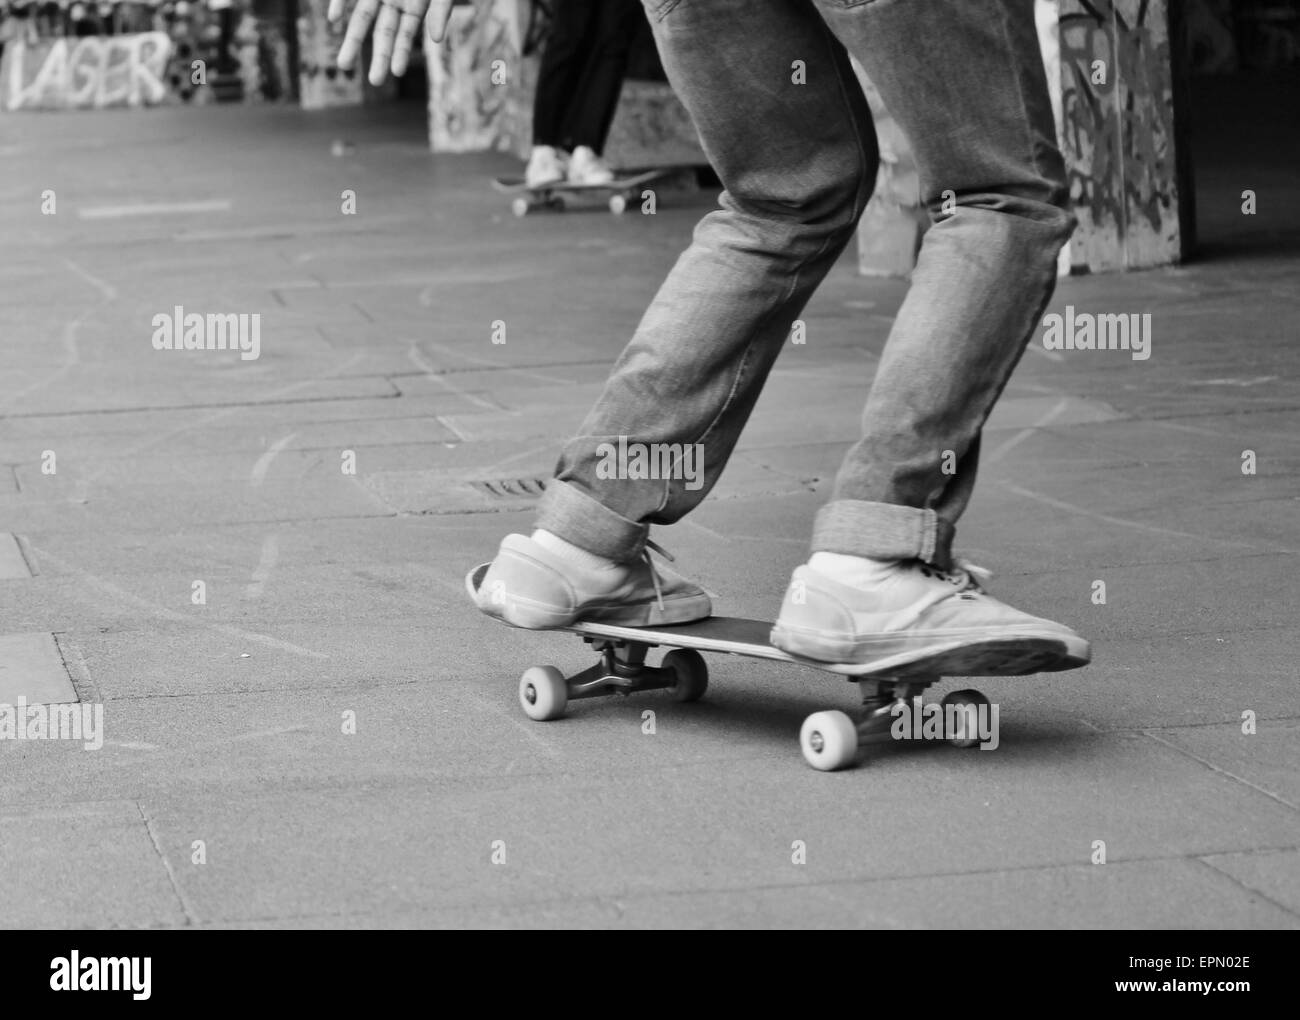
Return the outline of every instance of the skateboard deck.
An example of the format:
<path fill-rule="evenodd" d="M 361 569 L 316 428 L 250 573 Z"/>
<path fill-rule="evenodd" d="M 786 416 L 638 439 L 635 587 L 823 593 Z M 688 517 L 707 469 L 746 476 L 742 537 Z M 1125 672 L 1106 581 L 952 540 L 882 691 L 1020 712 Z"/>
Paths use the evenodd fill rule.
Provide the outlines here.
<path fill-rule="evenodd" d="M 953 642 L 931 648 L 923 656 L 910 652 L 881 657 L 865 664 L 825 662 L 791 654 L 771 644 L 772 622 L 744 618 L 714 617 L 687 624 L 644 626 L 607 624 L 596 621 L 580 622 L 561 629 L 575 633 L 645 644 L 723 653 L 788 662 L 855 679 L 877 676 L 900 677 L 945 674 L 972 676 L 1013 676 L 1070 669 L 1083 664 L 1065 657 L 1061 643 L 1050 639 L 991 640 L 975 644 Z"/>
<path fill-rule="evenodd" d="M 669 688 L 680 702 L 699 700 L 707 686 L 707 666 L 699 652 L 724 653 L 797 664 L 858 681 L 864 703 L 855 720 L 842 712 L 819 712 L 806 719 L 800 739 L 806 761 L 825 772 L 851 764 L 861 743 L 879 737 L 900 703 L 905 704 L 944 676 L 1015 676 L 1075 669 L 1088 662 L 1071 654 L 1061 641 L 1048 638 L 1020 638 L 933 646 L 920 655 L 914 651 L 881 657 L 868 663 L 832 663 L 795 656 L 771 644 L 772 621 L 716 616 L 691 623 L 649 626 L 583 621 L 556 630 L 578 634 L 603 656 L 600 663 L 567 679 L 554 666 L 531 667 L 520 680 L 520 703 L 527 715 L 541 721 L 560 717 L 569 701 L 611 694 Z M 963 690 L 949 695 L 942 704 L 962 706 L 956 715 L 988 709 L 989 701 L 977 691 Z M 966 748 L 974 743 L 973 714 L 946 739 Z M 483 563 L 465 578 L 471 597 L 477 593 L 489 565 Z M 658 668 L 644 662 L 648 649 L 660 646 L 671 648 Z"/>
<path fill-rule="evenodd" d="M 647 183 L 682 172 L 681 167 L 664 167 L 620 177 L 603 184 L 574 184 L 563 181 L 537 187 L 529 187 L 522 176 L 497 177 L 493 181 L 493 189 L 516 196 L 511 205 L 514 215 L 521 217 L 536 209 L 548 207 L 562 212 L 566 207 L 565 194 L 606 193 L 610 195 L 607 205 L 612 214 L 620 215 L 627 209 L 629 201 L 637 199 L 636 189 Z"/>

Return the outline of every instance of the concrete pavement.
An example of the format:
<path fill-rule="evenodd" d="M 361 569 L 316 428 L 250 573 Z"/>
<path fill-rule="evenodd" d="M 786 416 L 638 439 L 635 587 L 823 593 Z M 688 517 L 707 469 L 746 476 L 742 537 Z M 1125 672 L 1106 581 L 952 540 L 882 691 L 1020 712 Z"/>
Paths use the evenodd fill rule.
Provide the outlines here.
<path fill-rule="evenodd" d="M 56 740 L 0 740 L 0 923 L 9 926 L 662 926 L 1297 927 L 1300 923 L 1300 721 L 1295 694 L 1300 412 L 1297 257 L 1274 244 L 1180 269 L 1063 281 L 1050 308 L 1153 314 L 1153 355 L 1029 350 L 990 425 L 977 497 L 959 533 L 963 553 L 997 572 L 991 590 L 1015 604 L 1067 622 L 1094 640 L 1096 664 L 1081 673 L 976 682 L 1001 708 L 1001 747 L 988 753 L 931 746 L 887 748 L 848 773 L 815 774 L 799 758 L 797 728 L 808 711 L 852 705 L 854 689 L 817 673 L 715 655 L 707 700 L 684 706 L 660 696 L 581 703 L 554 724 L 529 723 L 516 706 L 516 678 L 528 664 L 583 668 L 590 656 L 576 639 L 504 630 L 471 610 L 460 580 L 508 532 L 529 527 L 529 480 L 545 477 L 711 195 L 663 196 L 655 217 L 594 213 L 514 219 L 486 179 L 515 168 L 507 156 L 429 156 L 418 111 L 402 108 L 310 115 L 295 110 L 213 107 L 4 118 L 0 292 L 0 530 L 17 536 L 0 589 L 0 635 L 53 634 L 73 697 L 103 705 L 103 748 Z M 730 615 L 771 616 L 844 451 L 904 284 L 856 277 L 846 257 L 807 311 L 807 343 L 787 349 L 720 489 L 689 521 L 656 534 Z M 261 314 L 261 356 L 153 350 L 151 319 L 176 307 Z M 27 667 L 3 662 L 0 692 L 21 692 Z M 353 156 L 330 155 L 336 138 L 356 143 Z"/>

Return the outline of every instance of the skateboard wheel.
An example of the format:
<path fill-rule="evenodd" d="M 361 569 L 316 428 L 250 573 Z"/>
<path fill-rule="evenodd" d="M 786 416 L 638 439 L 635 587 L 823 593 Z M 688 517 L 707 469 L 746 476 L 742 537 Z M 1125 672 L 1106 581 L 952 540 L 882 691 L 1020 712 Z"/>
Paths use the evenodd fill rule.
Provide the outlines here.
<path fill-rule="evenodd" d="M 853 721 L 847 714 L 837 711 L 826 711 L 813 714 L 806 718 L 801 728 L 800 743 L 804 759 L 814 768 L 821 771 L 832 771 L 845 768 L 854 763 L 857 757 L 858 745 L 857 729 Z"/>
<path fill-rule="evenodd" d="M 674 670 L 676 677 L 676 683 L 672 689 L 675 700 L 682 702 L 693 702 L 699 700 L 707 690 L 708 678 L 707 665 L 702 655 L 691 649 L 676 649 L 666 653 L 660 667 Z"/>
<path fill-rule="evenodd" d="M 975 747 L 980 741 L 976 719 L 976 715 L 983 706 L 986 712 L 990 703 L 984 695 L 974 689 L 968 689 L 951 693 L 944 697 L 941 703 L 946 721 L 949 715 L 949 705 L 969 706 L 968 710 L 955 713 L 953 726 L 945 735 L 951 745 L 961 748 Z"/>
<path fill-rule="evenodd" d="M 521 197 L 517 197 L 511 203 L 511 209 L 514 216 L 522 218 L 527 215 L 530 210 L 530 204 L 527 198 Z"/>
<path fill-rule="evenodd" d="M 567 686 L 563 675 L 555 666 L 531 667 L 521 677 L 519 688 L 519 698 L 521 706 L 528 717 L 537 721 L 552 720 L 563 716 L 567 703 Z"/>
<path fill-rule="evenodd" d="M 627 200 L 626 196 L 617 194 L 610 197 L 608 204 L 610 212 L 615 215 L 622 215 L 625 211 L 627 207 Z"/>

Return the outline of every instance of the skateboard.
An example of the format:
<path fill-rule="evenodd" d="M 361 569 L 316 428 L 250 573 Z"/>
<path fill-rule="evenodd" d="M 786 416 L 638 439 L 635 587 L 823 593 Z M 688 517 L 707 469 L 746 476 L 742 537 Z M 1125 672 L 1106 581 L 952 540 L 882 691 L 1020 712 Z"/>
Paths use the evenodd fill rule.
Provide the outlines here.
<path fill-rule="evenodd" d="M 493 186 L 496 190 L 517 196 L 511 202 L 512 213 L 517 217 L 522 217 L 537 209 L 546 208 L 562 211 L 566 208 L 566 196 L 609 193 L 607 205 L 611 213 L 619 216 L 626 211 L 629 202 L 638 199 L 637 189 L 643 185 L 681 172 L 681 168 L 668 167 L 655 169 L 629 176 L 616 178 L 606 184 L 572 184 L 562 181 L 535 188 L 528 187 L 523 177 L 500 177 L 494 179 Z"/>
<path fill-rule="evenodd" d="M 945 676 L 1014 676 L 1075 669 L 1088 663 L 1069 654 L 1061 641 L 1044 638 L 989 641 L 983 644 L 938 646 L 921 658 L 896 655 L 864 664 L 827 663 L 792 655 L 770 644 L 771 621 L 716 616 L 688 624 L 640 626 L 583 621 L 559 629 L 577 634 L 600 655 L 600 662 L 568 678 L 555 666 L 533 666 L 522 673 L 518 696 L 525 715 L 539 722 L 561 718 L 570 701 L 667 689 L 678 702 L 697 702 L 708 689 L 708 667 L 701 652 L 715 652 L 791 663 L 842 676 L 858 684 L 862 703 L 853 715 L 840 711 L 821 711 L 808 716 L 801 727 L 800 746 L 806 762 L 819 771 L 841 770 L 857 762 L 860 748 L 890 738 L 901 705 L 919 715 L 921 693 Z M 938 706 L 943 738 L 956 747 L 973 747 L 980 743 L 976 720 L 989 717 L 990 703 L 982 693 L 969 689 L 949 693 Z M 476 593 L 489 566 L 483 563 L 465 578 L 471 597 Z M 646 663 L 647 650 L 661 645 L 669 649 L 657 667 Z"/>

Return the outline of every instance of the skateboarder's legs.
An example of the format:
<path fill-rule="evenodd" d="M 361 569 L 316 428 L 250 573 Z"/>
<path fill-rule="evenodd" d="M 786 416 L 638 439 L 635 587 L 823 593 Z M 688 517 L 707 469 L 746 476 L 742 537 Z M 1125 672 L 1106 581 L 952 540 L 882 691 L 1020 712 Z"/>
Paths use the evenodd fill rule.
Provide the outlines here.
<path fill-rule="evenodd" d="M 697 126 L 704 149 L 725 187 L 718 209 L 706 215 L 652 302 L 592 411 L 563 451 L 556 477 L 542 501 L 538 526 L 604 556 L 625 560 L 641 549 L 650 523 L 673 523 L 707 496 L 728 459 L 795 318 L 850 240 L 874 184 L 878 157 L 870 113 L 842 47 L 810 4 L 753 0 L 691 1 L 647 6 L 666 72 Z M 638 444 L 700 444 L 703 479 L 603 479 L 602 446 L 623 436 Z M 806 84 L 792 83 L 794 60 L 806 66 Z"/>
<path fill-rule="evenodd" d="M 832 32 L 858 57 L 915 149 L 924 199 L 937 221 L 925 237 L 910 291 L 894 324 L 864 411 L 864 435 L 843 461 L 832 500 L 817 517 L 813 549 L 880 558 L 919 558 L 947 565 L 953 526 L 969 499 L 981 427 L 1021 354 L 1054 286 L 1056 255 L 1074 226 L 1064 202 L 1063 174 L 1029 0 L 928 0 L 924 3 L 787 3 L 770 0 L 689 0 L 649 5 L 651 19 L 670 80 L 693 116 L 707 153 L 725 186 L 721 209 L 708 215 L 660 290 L 580 433 L 566 446 L 538 525 L 605 556 L 624 558 L 639 548 L 650 523 L 673 523 L 705 497 L 722 470 L 794 319 L 851 237 L 876 174 L 875 135 L 857 82 Z M 642 443 L 701 444 L 704 483 L 599 478 L 600 444 L 621 436 Z"/>
<path fill-rule="evenodd" d="M 1030 0 L 938 0 L 850 5 L 818 0 L 829 25 L 857 57 L 912 146 L 919 171 L 921 194 L 933 222 L 924 239 L 910 287 L 889 337 L 863 412 L 863 438 L 845 456 L 830 503 L 818 514 L 813 549 L 872 557 L 916 557 L 947 566 L 954 524 L 968 503 L 975 477 L 980 430 L 1024 350 L 1055 287 L 1057 255 L 1075 225 L 1066 208 L 1067 190 Z"/>
<path fill-rule="evenodd" d="M 574 583 L 574 560 L 586 571 L 629 564 L 642 552 L 650 523 L 671 524 L 699 503 L 717 481 L 796 317 L 850 239 L 875 179 L 877 156 L 872 122 L 846 53 L 858 57 L 915 150 L 924 200 L 934 220 L 866 402 L 862 439 L 850 450 L 814 529 L 811 561 L 797 570 L 774 630 L 773 642 L 791 652 L 838 662 L 923 649 L 929 643 L 1038 635 L 1060 640 L 1074 657 L 1087 659 L 1087 644 L 1066 627 L 1019 612 L 986 595 L 965 569 L 950 569 L 952 531 L 972 492 L 980 430 L 1029 339 L 1054 286 L 1056 257 L 1072 226 L 1030 0 L 646 0 L 669 80 L 687 106 L 726 191 L 660 289 L 577 437 L 569 442 L 542 501 L 535 536 L 508 539 L 487 577 L 499 581 L 529 620 L 539 599 L 551 607 L 549 619 L 582 610 L 584 584 L 596 602 L 607 598 L 593 573 Z M 667 449 L 702 457 L 702 470 L 648 478 L 608 469 L 616 448 Z M 689 582 L 672 579 L 682 612 L 693 609 Z M 654 574 L 637 568 L 642 599 Z"/>

